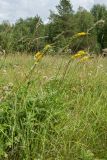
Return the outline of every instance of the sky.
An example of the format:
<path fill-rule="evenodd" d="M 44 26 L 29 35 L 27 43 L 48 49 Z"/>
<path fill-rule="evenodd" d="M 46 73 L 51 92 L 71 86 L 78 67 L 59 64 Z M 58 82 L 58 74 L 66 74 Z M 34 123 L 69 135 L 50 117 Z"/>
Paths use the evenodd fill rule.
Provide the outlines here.
<path fill-rule="evenodd" d="M 46 22 L 49 16 L 50 10 L 55 10 L 55 6 L 58 5 L 59 1 L 60 0 L 0 0 L 0 23 L 4 20 L 8 20 L 12 23 L 16 22 L 16 20 L 20 18 L 20 17 L 25 19 L 25 18 L 38 15 L 42 18 L 44 22 Z M 78 7 L 81 6 L 87 9 L 89 9 L 91 8 L 93 4 L 99 3 L 102 4 L 106 4 L 107 6 L 107 0 L 71 0 L 73 7 L 74 10 L 77 10 Z"/>

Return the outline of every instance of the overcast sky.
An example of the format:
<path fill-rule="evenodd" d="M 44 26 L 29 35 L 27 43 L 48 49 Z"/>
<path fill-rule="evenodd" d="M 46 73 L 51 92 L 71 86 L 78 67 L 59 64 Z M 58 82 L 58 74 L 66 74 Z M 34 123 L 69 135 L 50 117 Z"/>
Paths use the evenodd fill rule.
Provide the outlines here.
<path fill-rule="evenodd" d="M 42 19 L 46 22 L 49 15 L 49 9 L 54 10 L 56 5 L 58 4 L 59 0 L 0 0 L 0 22 L 2 22 L 4 20 L 8 20 L 13 23 L 19 18 L 22 17 L 22 18 L 26 18 L 28 17 L 37 15 L 37 14 L 42 17 Z M 82 6 L 87 9 L 90 9 L 93 4 L 97 3 L 106 4 L 107 6 L 107 0 L 71 0 L 71 1 L 73 5 L 74 10 L 75 10 L 80 6 Z"/>

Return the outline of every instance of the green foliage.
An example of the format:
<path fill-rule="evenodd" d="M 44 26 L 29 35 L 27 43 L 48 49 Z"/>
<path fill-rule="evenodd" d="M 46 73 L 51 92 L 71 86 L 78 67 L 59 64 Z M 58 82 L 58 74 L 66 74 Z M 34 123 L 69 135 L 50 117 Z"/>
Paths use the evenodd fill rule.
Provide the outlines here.
<path fill-rule="evenodd" d="M 39 17 L 34 17 L 36 18 L 29 18 L 25 20 L 20 19 L 16 24 L 14 28 L 14 30 L 13 34 L 14 38 L 12 39 L 16 39 L 14 46 L 15 50 L 22 51 L 34 51 L 40 49 L 42 44 L 41 44 L 39 40 L 36 39 L 36 38 L 44 36 L 44 35 L 43 31 L 44 27 L 42 23 L 42 22 Z M 37 26 L 35 25 L 39 25 L 39 27 Z"/>
<path fill-rule="evenodd" d="M 107 9 L 105 5 L 103 5 L 97 4 L 96 6 L 95 4 L 91 10 L 92 15 L 94 16 L 94 20 L 95 22 L 101 19 L 105 20 L 105 24 L 102 28 L 102 26 L 97 26 L 96 28 L 97 36 L 97 40 L 98 42 L 101 46 L 101 48 L 107 48 L 107 39 L 106 38 L 107 32 L 106 28 L 107 24 L 107 17 L 106 19 L 107 15 Z"/>
<path fill-rule="evenodd" d="M 75 13 L 75 17 L 77 24 L 77 31 L 80 32 L 82 31 L 87 32 L 88 29 L 93 26 L 94 22 L 94 18 L 90 12 L 89 12 L 85 9 L 81 7 L 79 7 L 76 14 Z"/>
<path fill-rule="evenodd" d="M 11 38 L 12 34 L 12 28 L 9 22 L 8 21 L 4 21 L 0 26 L 0 43 L 1 47 L 7 51 L 10 49 L 12 37 Z"/>
<path fill-rule="evenodd" d="M 60 16 L 69 15 L 73 13 L 72 5 L 71 4 L 69 0 L 60 0 L 60 4 L 56 7 Z"/>
<path fill-rule="evenodd" d="M 25 19 L 20 18 L 16 23 L 12 25 L 8 21 L 4 21 L 0 26 L 0 46 L 8 52 L 23 52 L 27 53 L 36 52 L 44 47 L 47 43 L 52 44 L 50 43 L 54 43 L 56 47 L 55 49 L 56 51 L 65 46 L 68 42 L 71 37 L 78 32 L 87 32 L 87 30 L 91 28 L 97 21 L 101 19 L 105 20 L 105 24 L 102 26 L 96 26 L 91 32 L 91 36 L 89 36 L 85 39 L 81 39 L 80 41 L 76 41 L 69 47 L 74 51 L 72 52 L 78 51 L 81 47 L 82 45 L 82 49 L 87 49 L 91 51 L 93 51 L 100 52 L 102 48 L 106 48 L 107 46 L 107 14 L 107 10 L 106 6 L 98 4 L 93 6 L 91 10 L 92 11 L 88 11 L 82 7 L 78 7 L 80 8 L 75 12 L 73 11 L 73 7 L 69 0 L 60 0 L 58 5 L 56 7 L 56 12 L 50 11 L 49 22 L 46 24 L 44 24 L 39 16 L 32 17 Z"/>
<path fill-rule="evenodd" d="M 87 32 L 89 28 L 91 28 L 94 24 L 94 18 L 92 14 L 88 11 L 81 7 L 79 7 L 77 13 L 75 15 L 76 28 L 76 32 L 80 32 L 82 31 Z M 93 29 L 90 34 L 87 38 L 82 39 L 82 42 L 81 40 L 77 41 L 78 42 L 74 44 L 74 48 L 76 48 L 76 46 L 78 46 L 77 50 L 80 49 L 88 48 L 92 51 L 96 50 L 97 42 L 97 36 L 96 31 L 97 30 Z M 96 43 L 93 43 L 94 42 Z"/>
<path fill-rule="evenodd" d="M 39 37 L 44 37 L 44 26 L 40 18 L 37 16 L 38 17 L 30 18 L 25 19 L 27 20 L 19 19 L 16 23 L 16 24 L 12 26 L 6 23 L 2 24 L 0 27 L 1 28 L 0 31 L 1 34 L 0 39 L 2 48 L 7 50 L 9 53 L 9 51 L 26 52 L 31 52 L 36 51 L 42 48 L 44 40 L 45 39 L 40 40 Z"/>
<path fill-rule="evenodd" d="M 72 5 L 71 5 L 69 0 L 61 0 L 59 5 L 57 7 L 56 5 L 57 13 L 55 13 L 51 11 L 50 17 L 49 20 L 50 18 L 49 29 L 49 37 L 53 37 L 51 39 L 53 43 L 54 38 L 58 36 L 56 35 L 62 34 L 58 39 L 58 46 L 60 47 L 65 45 L 64 41 L 68 41 L 66 40 L 74 34 L 74 18 L 73 14 Z"/>
<path fill-rule="evenodd" d="M 91 10 L 91 12 L 95 19 L 95 21 L 97 21 L 101 19 L 105 19 L 106 13 L 107 13 L 106 6 L 104 5 L 96 4 L 98 5 L 94 5 Z"/>

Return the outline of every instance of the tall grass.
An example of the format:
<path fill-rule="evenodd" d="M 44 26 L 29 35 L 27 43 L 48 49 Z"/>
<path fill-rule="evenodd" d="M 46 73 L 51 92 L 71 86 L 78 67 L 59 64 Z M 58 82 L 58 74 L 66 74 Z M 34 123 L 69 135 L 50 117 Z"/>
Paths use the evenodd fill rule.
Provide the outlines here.
<path fill-rule="evenodd" d="M 37 66 L 29 82 L 29 87 L 24 79 L 29 70 L 34 62 L 32 57 L 24 55 L 14 57 L 10 56 L 0 61 L 0 159 L 13 160 L 103 160 L 107 160 L 107 87 L 107 60 L 102 58 L 93 59 L 87 63 L 78 63 L 72 60 L 68 68 L 67 65 L 70 57 L 58 56 L 47 56 Z M 66 67 L 67 69 L 66 76 L 65 73 Z"/>

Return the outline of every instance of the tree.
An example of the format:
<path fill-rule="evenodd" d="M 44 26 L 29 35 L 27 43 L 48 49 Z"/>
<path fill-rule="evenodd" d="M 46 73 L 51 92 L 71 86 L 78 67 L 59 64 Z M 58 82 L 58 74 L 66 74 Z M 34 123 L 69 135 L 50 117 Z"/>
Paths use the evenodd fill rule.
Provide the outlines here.
<path fill-rule="evenodd" d="M 33 18 L 28 18 L 24 20 L 23 19 L 19 19 L 16 23 L 13 30 L 13 50 L 22 52 L 26 51 L 29 52 L 33 52 L 39 50 L 42 46 L 43 41 L 39 41 L 38 37 L 43 37 L 44 35 L 44 26 L 41 19 L 39 19 L 41 18 L 37 16 Z"/>
<path fill-rule="evenodd" d="M 72 6 L 69 0 L 60 0 L 60 2 L 58 6 L 56 6 L 57 12 L 58 13 L 55 13 L 51 11 L 49 21 L 50 19 L 50 22 L 48 26 L 49 36 L 49 40 L 50 38 L 53 43 L 54 36 L 55 37 L 60 34 L 63 33 L 62 36 L 61 35 L 59 42 L 60 40 L 59 44 L 62 46 L 66 43 L 67 39 L 68 38 L 72 36 L 73 34 L 74 27 L 73 20 L 74 22 L 73 15 L 73 11 Z"/>
<path fill-rule="evenodd" d="M 9 22 L 10 21 L 3 21 L 1 25 L 0 26 L 0 46 L 1 46 L 3 50 L 4 48 L 7 52 L 10 48 L 11 38 L 12 29 L 12 27 Z"/>
<path fill-rule="evenodd" d="M 60 4 L 57 6 L 56 6 L 59 16 L 63 16 L 72 14 L 73 12 L 72 6 L 69 0 L 60 0 Z"/>
<path fill-rule="evenodd" d="M 107 10 L 105 5 L 96 4 L 98 5 L 94 5 L 91 10 L 91 12 L 94 17 L 94 21 L 97 22 L 97 21 L 102 19 L 105 20 L 105 25 L 103 26 L 97 26 L 96 28 L 97 34 L 97 38 L 99 45 L 100 43 L 101 48 L 103 48 L 107 47 L 107 37 L 106 39 L 107 32 L 107 28 L 106 30 L 107 26 L 107 17 L 106 19 L 107 15 Z"/>
<path fill-rule="evenodd" d="M 87 32 L 89 28 L 90 29 L 94 24 L 94 18 L 92 14 L 88 11 L 82 7 L 79 7 L 75 15 L 76 28 L 76 32 Z M 95 29 L 93 30 L 92 30 L 90 35 L 77 41 L 77 43 L 75 43 L 74 47 L 75 45 L 75 49 L 77 45 L 78 46 L 77 49 L 81 49 L 88 48 L 91 50 L 96 50 L 97 46 L 95 46 L 95 44 L 97 45 L 97 37 Z M 93 42 L 94 40 L 94 44 Z"/>
<path fill-rule="evenodd" d="M 103 29 L 101 30 L 100 34 L 102 34 L 102 35 L 99 35 L 99 38 L 102 37 L 102 40 L 101 40 L 101 46 L 102 46 L 102 48 L 107 48 L 107 15 L 106 15 L 106 17 L 105 17 L 105 23 Z M 107 13 L 106 13 L 107 14 Z"/>
<path fill-rule="evenodd" d="M 89 48 L 93 50 L 100 47 L 101 48 L 107 48 L 107 11 L 106 6 L 102 5 L 94 5 L 91 10 L 90 12 L 83 8 L 84 7 L 79 7 L 79 8 L 76 13 L 73 10 L 72 3 L 71 5 L 70 0 L 60 0 L 59 5 L 56 6 L 56 12 L 51 11 L 50 13 L 49 22 L 48 24 L 44 24 L 39 16 L 32 17 L 25 19 L 20 18 L 15 24 L 11 25 L 8 21 L 4 21 L 0 26 L 0 44 L 2 48 L 9 52 L 14 52 L 18 51 L 19 52 L 35 52 L 43 48 L 46 43 L 55 43 L 56 49 L 56 50 L 63 47 L 68 44 L 68 43 L 73 35 L 79 32 L 87 32 L 88 29 L 95 25 L 95 24 L 98 20 L 103 19 L 105 20 L 105 23 L 103 27 L 101 26 L 97 26 L 92 30 L 90 35 L 84 38 L 79 38 L 79 40 L 75 39 L 71 45 L 70 48 L 76 50 L 80 49 Z"/>
<path fill-rule="evenodd" d="M 76 27 L 77 31 L 81 32 L 82 31 L 87 32 L 88 29 L 93 26 L 94 22 L 94 19 L 91 13 L 82 7 L 79 7 L 77 13 L 75 15 L 76 26 L 77 25 Z"/>
<path fill-rule="evenodd" d="M 105 19 L 107 11 L 106 8 L 106 6 L 104 5 L 96 4 L 98 5 L 94 5 L 91 10 L 91 12 L 94 17 L 94 21 L 96 22 L 101 19 Z"/>

